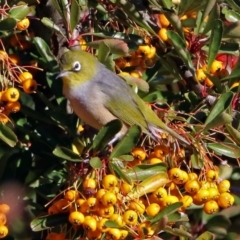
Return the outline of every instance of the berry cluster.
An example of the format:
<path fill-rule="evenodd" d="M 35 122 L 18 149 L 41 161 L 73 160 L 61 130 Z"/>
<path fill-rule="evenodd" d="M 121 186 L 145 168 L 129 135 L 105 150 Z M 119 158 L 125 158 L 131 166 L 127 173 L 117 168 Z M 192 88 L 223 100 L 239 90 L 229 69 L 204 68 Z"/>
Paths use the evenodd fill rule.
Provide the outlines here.
<path fill-rule="evenodd" d="M 102 177 L 87 177 L 78 188 L 67 190 L 64 194 L 63 198 L 54 201 L 48 210 L 48 214 L 55 214 L 63 212 L 69 212 L 68 220 L 74 227 L 82 227 L 85 231 L 85 235 L 87 239 L 101 239 L 104 234 L 105 239 L 124 239 L 129 235 L 138 238 L 150 239 L 156 233 L 148 218 L 154 218 L 164 209 L 170 205 L 177 202 L 181 202 L 183 206 L 177 210 L 182 213 L 193 204 L 198 205 L 202 205 L 204 210 L 208 215 L 217 212 L 221 208 L 227 208 L 234 204 L 234 198 L 229 192 L 231 183 L 227 180 L 220 180 L 218 171 L 214 169 L 203 169 L 198 174 L 189 170 L 187 171 L 183 170 L 178 167 L 172 167 L 168 171 L 169 182 L 149 193 L 140 193 L 134 198 L 139 181 L 131 184 L 119 179 L 114 175 L 108 174 Z M 176 163 L 185 157 L 184 150 L 180 149 L 178 154 L 171 154 L 170 148 L 165 145 L 157 145 L 149 155 L 142 147 L 137 147 L 132 150 L 133 160 L 127 164 L 131 167 L 144 163 L 149 164 L 164 163 L 170 155 Z M 46 239 L 49 240 L 64 239 L 64 235 L 60 235 L 56 233 L 50 233 Z M 53 235 L 58 237 L 54 239 Z"/>
<path fill-rule="evenodd" d="M 8 232 L 8 227 L 6 226 L 7 220 L 6 214 L 10 211 L 10 209 L 9 205 L 2 203 L 4 204 L 0 204 L 0 238 L 3 238 L 7 236 Z"/>

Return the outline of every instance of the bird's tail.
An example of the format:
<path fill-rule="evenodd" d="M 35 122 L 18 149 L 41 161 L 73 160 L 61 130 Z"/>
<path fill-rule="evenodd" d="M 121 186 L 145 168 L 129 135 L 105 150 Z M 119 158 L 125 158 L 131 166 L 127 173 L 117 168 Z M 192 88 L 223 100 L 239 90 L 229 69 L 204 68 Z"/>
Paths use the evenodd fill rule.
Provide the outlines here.
<path fill-rule="evenodd" d="M 155 126 L 155 125 L 150 124 L 149 123 L 148 128 L 151 134 L 151 136 L 154 140 L 158 140 L 159 138 L 159 134 L 162 133 L 168 133 L 173 137 L 174 137 L 188 145 L 189 145 L 189 143 L 186 139 L 170 128 L 166 126 L 165 127 L 164 129 L 161 129 Z"/>

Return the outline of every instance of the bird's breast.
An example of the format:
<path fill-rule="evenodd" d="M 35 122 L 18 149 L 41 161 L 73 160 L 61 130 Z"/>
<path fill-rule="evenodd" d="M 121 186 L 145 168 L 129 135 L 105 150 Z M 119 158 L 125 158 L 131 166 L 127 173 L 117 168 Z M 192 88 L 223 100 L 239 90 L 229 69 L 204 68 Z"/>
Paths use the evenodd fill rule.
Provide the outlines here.
<path fill-rule="evenodd" d="M 92 85 L 88 83 L 79 86 L 72 89 L 68 88 L 64 88 L 63 92 L 66 97 L 70 102 L 72 108 L 76 115 L 87 124 L 97 129 L 99 129 L 104 125 L 110 121 L 117 118 L 105 107 L 105 101 L 107 101 L 107 97 L 96 85 Z"/>

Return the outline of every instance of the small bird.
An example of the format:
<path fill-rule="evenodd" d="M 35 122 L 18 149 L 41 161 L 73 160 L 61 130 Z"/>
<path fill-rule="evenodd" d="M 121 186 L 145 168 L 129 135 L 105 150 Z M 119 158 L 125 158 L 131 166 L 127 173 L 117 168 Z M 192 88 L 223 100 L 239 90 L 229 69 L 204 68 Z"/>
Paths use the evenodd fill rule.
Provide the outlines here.
<path fill-rule="evenodd" d="M 127 131 L 130 126 L 137 125 L 141 127 L 142 131 L 154 139 L 159 139 L 159 133 L 166 132 L 185 143 L 189 144 L 187 140 L 162 122 L 156 114 L 133 90 L 124 80 L 101 64 L 93 55 L 84 51 L 75 49 L 64 52 L 60 58 L 60 63 L 61 71 L 57 78 L 61 77 L 63 81 L 63 93 L 70 102 L 73 110 L 77 116 L 87 124 L 96 129 L 99 129 L 112 120 L 119 119 L 122 123 L 122 128 L 120 131 L 114 138 L 116 140 L 122 137 Z"/>

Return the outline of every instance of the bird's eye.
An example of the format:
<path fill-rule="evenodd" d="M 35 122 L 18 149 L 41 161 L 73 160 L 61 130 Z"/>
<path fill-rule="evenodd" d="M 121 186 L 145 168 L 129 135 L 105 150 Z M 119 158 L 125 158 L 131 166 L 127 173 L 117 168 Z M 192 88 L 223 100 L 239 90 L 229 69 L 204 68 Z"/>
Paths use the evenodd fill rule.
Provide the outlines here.
<path fill-rule="evenodd" d="M 76 60 L 73 64 L 73 71 L 77 72 L 81 70 L 81 64 L 77 61 Z"/>

